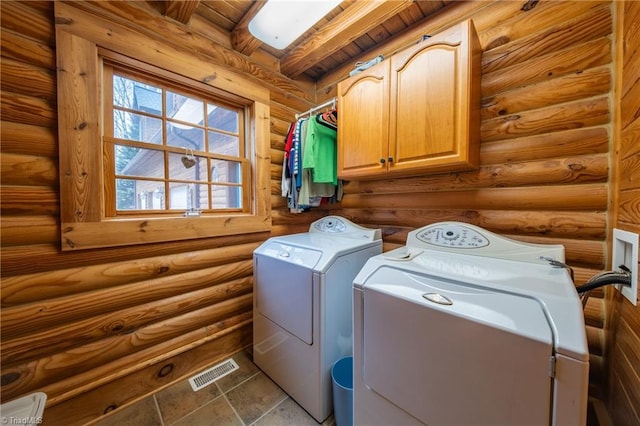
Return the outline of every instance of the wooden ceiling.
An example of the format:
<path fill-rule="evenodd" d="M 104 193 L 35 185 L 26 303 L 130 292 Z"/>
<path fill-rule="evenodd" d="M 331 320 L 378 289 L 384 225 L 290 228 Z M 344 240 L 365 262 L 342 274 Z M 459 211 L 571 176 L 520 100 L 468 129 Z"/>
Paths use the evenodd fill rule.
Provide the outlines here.
<path fill-rule="evenodd" d="M 275 49 L 252 37 L 248 30 L 248 22 L 263 5 L 265 1 L 237 0 L 178 0 L 156 1 L 152 0 L 148 2 L 166 16 L 189 26 L 192 21 L 204 22 L 213 27 L 219 36 L 229 37 L 229 45 L 240 53 L 250 56 L 259 49 L 271 55 L 279 61 L 281 73 L 291 78 L 306 77 L 315 81 L 330 71 L 346 63 L 356 64 L 354 59 L 371 50 L 371 57 L 376 57 L 375 47 L 376 45 L 435 13 L 454 0 L 352 0 L 344 1 L 298 39 L 290 46 L 282 50 Z"/>

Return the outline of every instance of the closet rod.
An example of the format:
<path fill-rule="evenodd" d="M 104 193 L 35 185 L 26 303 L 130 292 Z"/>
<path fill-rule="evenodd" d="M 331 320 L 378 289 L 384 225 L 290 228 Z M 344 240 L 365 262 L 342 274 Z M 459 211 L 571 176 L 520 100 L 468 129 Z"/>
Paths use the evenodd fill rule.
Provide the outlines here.
<path fill-rule="evenodd" d="M 296 120 L 301 117 L 305 115 L 309 114 L 315 111 L 326 107 L 330 105 L 333 105 L 334 110 L 335 109 L 335 105 L 338 99 L 334 97 L 333 99 L 324 103 L 314 107 L 303 113 L 297 114 L 295 116 Z"/>

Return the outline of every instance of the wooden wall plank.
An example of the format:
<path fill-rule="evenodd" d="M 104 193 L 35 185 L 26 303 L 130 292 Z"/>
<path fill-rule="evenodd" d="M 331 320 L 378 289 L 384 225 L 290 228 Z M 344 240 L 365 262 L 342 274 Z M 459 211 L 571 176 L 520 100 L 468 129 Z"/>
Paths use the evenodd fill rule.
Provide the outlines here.
<path fill-rule="evenodd" d="M 486 188 L 465 191 L 407 192 L 380 195 L 374 194 L 353 194 L 345 193 L 342 203 L 342 208 L 381 208 L 392 209 L 405 208 L 409 209 L 429 207 L 436 209 L 460 209 L 467 208 L 472 203 L 476 209 L 517 210 L 562 210 L 566 211 L 581 210 L 596 210 L 607 211 L 607 190 L 606 185 L 591 184 L 589 185 L 574 185 L 570 188 L 549 186 L 506 188 Z"/>
<path fill-rule="evenodd" d="M 46 43 L 38 41 L 31 40 L 4 28 L 0 28 L 0 45 L 2 52 L 2 57 L 24 62 L 39 67 L 55 70 L 56 66 L 54 49 Z"/>
<path fill-rule="evenodd" d="M 54 32 L 54 25 L 48 12 L 30 7 L 29 2 L 12 0 L 10 1 L 3 1 L 2 6 L 2 12 L 0 15 L 0 24 L 2 27 L 31 38 L 35 40 L 48 40 L 53 48 L 55 44 L 51 37 Z"/>
<path fill-rule="evenodd" d="M 3 120 L 26 124 L 52 128 L 56 127 L 57 113 L 54 106 L 49 101 L 25 95 L 17 94 L 13 92 L 8 92 L 4 90 L 0 92 L 0 112 Z"/>
<path fill-rule="evenodd" d="M 482 96 L 486 97 L 504 91 L 527 85 L 543 82 L 550 79 L 594 67 L 605 65 L 611 62 L 611 44 L 607 37 L 581 44 L 580 49 L 572 47 L 556 52 L 552 52 L 496 71 L 483 74 L 481 89 Z"/>
<path fill-rule="evenodd" d="M 59 240 L 59 221 L 57 217 L 51 215 L 33 216 L 11 216 L 3 217 L 0 223 L 0 245 L 5 249 L 10 246 L 49 244 L 57 244 Z M 4 281 L 2 284 L 2 291 L 5 291 Z M 8 278 L 4 275 L 3 281 Z M 26 222 L 30 226 L 25 226 Z"/>
<path fill-rule="evenodd" d="M 58 184 L 58 176 L 57 161 L 51 159 L 46 157 L 16 154 L 4 153 L 0 159 L 0 175 L 3 185 L 42 186 L 47 186 L 56 187 Z"/>
<path fill-rule="evenodd" d="M 2 140 L 1 149 L 2 153 L 10 153 L 39 156 L 48 157 L 52 159 L 57 159 L 58 154 L 57 137 L 57 130 L 55 129 L 21 123 L 17 123 L 3 120 L 0 124 L 0 136 Z"/>
<path fill-rule="evenodd" d="M 132 284 L 158 278 L 175 277 L 181 274 L 197 271 L 204 268 L 211 268 L 249 260 L 258 243 L 251 242 L 188 252 L 107 263 L 102 263 L 74 268 L 70 267 L 57 271 L 49 271 L 42 273 L 23 274 L 15 277 L 4 277 L 2 284 L 2 307 L 22 305 L 42 300 L 55 298 Z"/>
<path fill-rule="evenodd" d="M 166 343 L 176 339 L 180 340 L 191 333 L 199 331 L 227 318 L 246 313 L 251 313 L 253 294 L 246 294 L 178 315 L 120 334 L 111 336 L 73 348 L 23 363 L 2 365 L 2 377 L 18 377 L 9 383 L 5 380 L 3 390 L 8 398 L 44 387 L 49 383 L 58 382 L 81 375 L 82 371 L 75 371 L 71 366 L 81 364 L 84 371 L 94 370 L 110 363 L 120 363 L 128 356 L 147 350 L 157 351 L 162 347 L 168 348 Z"/>
<path fill-rule="evenodd" d="M 2 65 L 0 69 L 0 82 L 2 91 L 15 92 L 37 98 L 45 99 L 55 105 L 56 99 L 56 83 L 55 74 L 50 70 L 28 64 L 10 59 L 3 58 Z"/>
<path fill-rule="evenodd" d="M 114 310 L 147 303 L 164 298 L 172 297 L 181 292 L 191 291 L 249 275 L 252 269 L 252 261 L 248 260 L 210 268 L 204 268 L 182 274 L 178 277 L 172 276 L 157 278 L 134 283 L 51 299 L 39 300 L 35 302 L 11 307 L 5 307 L 0 314 L 3 338 L 9 338 L 22 335 L 33 330 L 49 328 L 58 324 L 71 322 L 76 318 L 91 315 L 97 315 Z"/>
<path fill-rule="evenodd" d="M 496 164 L 506 162 L 534 160 L 597 153 L 607 153 L 609 148 L 609 128 L 597 126 L 597 127 L 570 130 L 539 135 L 525 136 L 519 138 L 482 142 L 480 156 L 481 164 Z"/>
<path fill-rule="evenodd" d="M 124 309 L 107 312 L 103 314 L 87 316 L 71 322 L 45 329 L 40 329 L 26 336 L 4 339 L 3 344 L 3 361 L 6 366 L 45 356 L 50 353 L 56 353 L 92 343 L 113 336 L 128 334 L 154 323 L 162 321 L 236 297 L 251 293 L 253 280 L 250 276 L 206 287 L 198 290 L 189 291 L 169 297 Z"/>
<path fill-rule="evenodd" d="M 173 354 L 153 364 L 112 381 L 101 383 L 99 387 L 93 388 L 86 386 L 74 396 L 63 402 L 47 408 L 43 425 L 64 425 L 86 424 L 118 408 L 125 407 L 140 399 L 140 395 L 150 394 L 179 380 L 184 380 L 196 371 L 200 371 L 223 360 L 231 354 L 251 345 L 251 319 L 244 315 L 247 319 L 237 325 L 213 334 L 211 339 L 187 352 Z M 95 377 L 101 377 L 98 372 Z"/>

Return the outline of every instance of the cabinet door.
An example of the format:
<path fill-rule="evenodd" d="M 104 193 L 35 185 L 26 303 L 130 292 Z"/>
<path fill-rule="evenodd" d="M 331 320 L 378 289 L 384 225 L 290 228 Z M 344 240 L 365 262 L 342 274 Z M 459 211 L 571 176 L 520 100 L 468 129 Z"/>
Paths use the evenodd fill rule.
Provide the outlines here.
<path fill-rule="evenodd" d="M 428 171 L 447 171 L 473 168 L 477 166 L 477 154 L 469 153 L 470 149 L 477 152 L 478 126 L 470 121 L 471 115 L 477 112 L 471 110 L 472 89 L 471 60 L 469 37 L 473 28 L 471 22 L 465 22 L 391 57 L 391 92 L 389 156 L 393 159 L 389 169 L 396 174 L 405 174 L 417 169 Z M 473 107 L 479 111 L 479 105 Z"/>
<path fill-rule="evenodd" d="M 339 83 L 338 88 L 338 176 L 342 179 L 349 179 L 357 177 L 381 175 L 387 171 L 389 114 L 389 61 L 385 61 Z"/>

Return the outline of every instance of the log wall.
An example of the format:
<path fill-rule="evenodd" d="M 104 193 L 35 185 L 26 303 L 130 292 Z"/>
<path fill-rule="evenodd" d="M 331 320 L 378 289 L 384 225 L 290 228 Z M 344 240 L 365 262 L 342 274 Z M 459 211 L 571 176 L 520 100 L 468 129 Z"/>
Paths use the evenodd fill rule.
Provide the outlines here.
<path fill-rule="evenodd" d="M 613 151 L 615 168 L 612 173 L 613 189 L 611 210 L 613 227 L 640 234 L 640 3 L 632 1 L 617 4 L 617 58 L 616 69 L 618 73 L 616 88 L 616 104 L 620 106 L 616 119 L 616 137 Z M 607 400 L 608 410 L 615 425 L 640 425 L 640 306 L 634 306 L 616 290 L 607 288 L 606 301 L 606 324 L 607 336 L 605 352 L 607 356 Z"/>
<path fill-rule="evenodd" d="M 252 250 L 271 235 L 305 231 L 311 221 L 327 214 L 340 214 L 365 226 L 382 227 L 386 250 L 403 244 L 410 229 L 447 219 L 469 222 L 522 241 L 564 244 L 579 284 L 607 266 L 610 166 L 612 159 L 612 94 L 614 82 L 615 1 L 537 2 L 455 2 L 439 14 L 408 28 L 402 35 L 380 45 L 356 62 L 382 53 L 386 56 L 418 40 L 422 34 L 434 33 L 467 18 L 473 19 L 483 47 L 481 168 L 475 171 L 366 182 L 347 182 L 343 203 L 299 215 L 288 213 L 285 200 L 279 195 L 284 134 L 295 113 L 335 96 L 336 83 L 346 77 L 351 67 L 338 68 L 315 83 L 289 80 L 277 71 L 277 61 L 266 58 L 264 52 L 248 57 L 231 50 L 228 34 L 206 33 L 201 26 L 169 23 L 144 2 L 92 3 L 91 13 L 116 22 L 128 21 L 148 38 L 156 36 L 182 50 L 203 52 L 226 73 L 240 72 L 269 87 L 271 120 L 272 233 L 267 233 L 67 253 L 60 250 L 54 18 L 51 1 L 0 1 L 2 62 L 1 73 L 2 154 L 0 178 L 2 297 L 2 401 L 40 389 L 50 395 L 45 420 L 49 424 L 82 424 L 141 398 L 251 344 Z M 618 378 L 605 389 L 604 360 L 604 323 L 603 295 L 592 297 L 585 311 L 592 366 L 590 391 L 592 396 L 626 395 L 621 425 L 629 414 L 638 415 L 637 370 L 639 325 L 637 309 L 619 302 L 623 319 L 611 363 Z M 630 176 L 637 169 L 638 119 L 624 125 L 620 163 Z M 631 230 L 637 225 L 638 179 L 633 178 L 617 191 L 629 207 L 616 213 L 619 223 Z M 636 85 L 626 89 L 625 103 L 640 98 Z M 635 30 L 627 32 L 628 42 L 638 44 Z M 628 65 L 627 72 L 637 80 L 637 66 Z M 629 7 L 634 20 L 639 23 L 637 7 Z M 628 55 L 637 62 L 638 52 Z M 619 399 L 610 408 L 619 409 Z"/>
<path fill-rule="evenodd" d="M 2 306 L 0 316 L 2 344 L 1 363 L 1 397 L 3 402 L 36 390 L 48 393 L 45 424 L 83 424 L 189 376 L 252 344 L 252 251 L 271 234 L 260 233 L 138 246 L 61 252 L 57 124 L 56 59 L 53 1 L 2 1 L 1 7 L 1 123 L 2 153 L 0 179 Z M 218 65 L 218 75 L 229 80 L 239 73 L 270 89 L 272 160 L 282 162 L 282 139 L 295 113 L 313 106 L 313 83 L 291 80 L 277 72 L 277 62 L 261 52 L 250 58 L 233 50 L 227 38 L 196 25 L 189 27 L 166 19 L 145 2 L 95 2 L 76 5 L 84 12 L 97 16 L 92 31 L 113 30 L 99 27 L 101 22 L 124 23 L 139 35 L 129 42 L 147 46 L 159 41 L 188 55 L 198 51 L 209 63 Z M 275 231 L 286 232 L 278 213 L 273 220 Z M 278 194 L 279 175 L 271 184 L 273 194 Z"/>
<path fill-rule="evenodd" d="M 471 223 L 521 241 L 565 245 L 568 264 L 574 269 L 578 285 L 606 267 L 607 257 L 610 145 L 612 138 L 612 115 L 614 27 L 613 5 L 610 1 L 546 2 L 457 2 L 420 25 L 409 28 L 403 35 L 378 46 L 358 61 L 381 54 L 387 57 L 397 50 L 414 43 L 424 34 L 435 33 L 469 17 L 474 21 L 483 51 L 481 89 L 482 107 L 480 168 L 476 171 L 346 183 L 341 208 L 333 211 L 363 225 L 382 228 L 386 250 L 402 245 L 409 231 L 434 222 L 451 220 Z M 604 375 L 603 293 L 591 297 L 585 311 L 591 359 L 591 396 L 602 397 Z M 335 95 L 336 84 L 348 74 L 346 67 L 323 77 L 318 86 L 319 99 Z"/>

